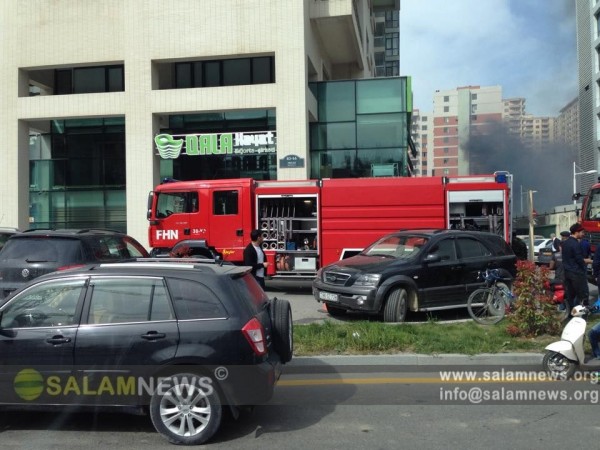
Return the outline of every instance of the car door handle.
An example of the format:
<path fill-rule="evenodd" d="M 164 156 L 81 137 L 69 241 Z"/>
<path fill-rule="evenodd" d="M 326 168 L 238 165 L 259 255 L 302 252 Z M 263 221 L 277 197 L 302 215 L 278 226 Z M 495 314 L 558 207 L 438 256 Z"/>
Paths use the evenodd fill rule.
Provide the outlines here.
<path fill-rule="evenodd" d="M 54 345 L 65 344 L 71 342 L 71 338 L 69 338 L 62 336 L 54 336 L 54 337 L 47 339 L 46 342 Z"/>
<path fill-rule="evenodd" d="M 162 339 L 166 337 L 166 334 L 164 333 L 159 333 L 155 331 L 151 331 L 143 335 L 141 335 L 141 338 L 148 340 L 153 340 Z"/>

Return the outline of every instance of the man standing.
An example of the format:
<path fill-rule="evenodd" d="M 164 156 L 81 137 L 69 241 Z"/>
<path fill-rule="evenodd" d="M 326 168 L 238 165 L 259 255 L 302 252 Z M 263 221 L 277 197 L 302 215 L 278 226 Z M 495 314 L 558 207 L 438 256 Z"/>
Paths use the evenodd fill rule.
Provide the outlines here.
<path fill-rule="evenodd" d="M 550 237 L 550 238 L 552 241 L 552 252 L 555 253 L 560 252 L 560 249 L 561 241 L 553 232 Z"/>
<path fill-rule="evenodd" d="M 581 303 L 588 304 L 589 291 L 586 273 L 587 267 L 579 240 L 583 238 L 584 234 L 584 230 L 582 224 L 576 223 L 570 227 L 571 236 L 562 243 L 562 263 L 564 271 L 566 300 L 568 305 L 569 311 L 575 306 Z"/>
<path fill-rule="evenodd" d="M 245 247 L 244 252 L 244 265 L 252 267 L 252 274 L 263 289 L 266 289 L 265 280 L 265 270 L 269 264 L 266 260 L 265 254 L 262 248 L 263 239 L 259 230 L 252 230 L 250 236 L 252 242 Z"/>

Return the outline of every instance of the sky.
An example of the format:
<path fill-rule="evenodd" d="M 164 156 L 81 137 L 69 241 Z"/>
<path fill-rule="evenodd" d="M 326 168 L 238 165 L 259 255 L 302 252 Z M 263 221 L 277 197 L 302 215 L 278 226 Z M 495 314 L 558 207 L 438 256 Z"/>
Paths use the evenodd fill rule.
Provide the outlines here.
<path fill-rule="evenodd" d="M 400 75 L 412 77 L 414 108 L 429 113 L 433 108 L 433 96 L 436 90 L 447 90 L 470 85 L 489 86 L 502 85 L 503 98 L 522 97 L 526 99 L 526 113 L 538 116 L 557 116 L 563 107 L 577 96 L 577 71 L 575 9 L 575 0 L 401 0 L 400 23 Z"/>

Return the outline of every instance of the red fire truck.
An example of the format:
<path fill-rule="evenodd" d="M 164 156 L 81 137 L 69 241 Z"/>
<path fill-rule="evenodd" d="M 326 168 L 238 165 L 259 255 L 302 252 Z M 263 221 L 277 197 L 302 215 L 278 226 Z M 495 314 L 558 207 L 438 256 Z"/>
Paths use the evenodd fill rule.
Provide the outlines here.
<path fill-rule="evenodd" d="M 400 229 L 457 228 L 487 231 L 502 235 L 509 243 L 511 238 L 512 176 L 506 172 L 497 172 L 491 175 L 449 177 L 378 178 L 333 179 L 290 181 L 259 181 L 247 178 L 214 180 L 165 182 L 156 187 L 148 198 L 149 241 L 154 254 L 164 253 L 183 243 L 198 246 L 226 261 L 243 263 L 243 249 L 250 242 L 250 231 L 255 228 L 261 230 L 265 253 L 270 263 L 267 276 L 284 278 L 313 278 L 318 268 L 340 259 L 354 255 L 381 236 Z"/>
<path fill-rule="evenodd" d="M 587 233 L 593 251 L 596 251 L 597 246 L 600 244 L 600 182 L 592 186 L 584 199 L 581 214 L 581 222 Z M 579 194 L 575 194 L 574 198 L 579 198 Z"/>

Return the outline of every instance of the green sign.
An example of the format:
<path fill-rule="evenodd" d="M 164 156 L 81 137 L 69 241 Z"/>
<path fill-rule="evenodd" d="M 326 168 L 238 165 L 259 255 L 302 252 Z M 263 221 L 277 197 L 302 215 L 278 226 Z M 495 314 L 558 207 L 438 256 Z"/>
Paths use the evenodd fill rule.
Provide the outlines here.
<path fill-rule="evenodd" d="M 225 155 L 257 155 L 277 152 L 275 132 L 271 131 L 262 132 L 207 134 L 173 135 L 167 134 L 157 134 L 154 139 L 159 156 L 164 159 L 176 159 L 183 154 L 190 156 Z"/>

